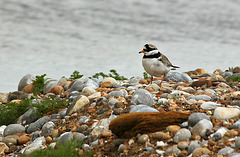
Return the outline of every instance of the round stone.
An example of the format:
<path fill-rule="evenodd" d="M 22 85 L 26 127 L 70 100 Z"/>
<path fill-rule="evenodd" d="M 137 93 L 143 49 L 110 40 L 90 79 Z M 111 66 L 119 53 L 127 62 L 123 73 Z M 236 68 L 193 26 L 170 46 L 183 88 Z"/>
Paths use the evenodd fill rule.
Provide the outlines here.
<path fill-rule="evenodd" d="M 50 134 L 51 132 L 54 128 L 55 124 L 51 121 L 46 123 L 45 123 L 42 128 L 42 132 L 41 135 L 45 136 Z"/>
<path fill-rule="evenodd" d="M 86 96 L 89 96 L 96 92 L 95 89 L 94 89 L 91 87 L 84 87 L 82 91 L 82 94 Z"/>
<path fill-rule="evenodd" d="M 21 145 L 26 143 L 30 141 L 30 137 L 26 135 L 23 135 L 18 138 L 18 143 Z"/>
<path fill-rule="evenodd" d="M 114 86 L 114 84 L 117 84 L 117 82 L 114 78 L 110 77 L 105 77 L 107 78 L 104 78 L 101 84 L 101 88 L 102 87 L 110 88 Z"/>
<path fill-rule="evenodd" d="M 182 129 L 181 129 L 175 134 L 174 138 L 174 142 L 177 143 L 181 141 L 189 141 L 191 137 L 191 133 L 188 129 L 184 128 Z"/>
<path fill-rule="evenodd" d="M 171 155 L 178 156 L 176 155 L 180 154 L 181 151 L 175 146 L 173 146 L 169 147 L 165 152 L 165 155 Z"/>
<path fill-rule="evenodd" d="M 153 104 L 153 100 L 154 102 L 152 94 L 148 91 L 144 89 L 139 89 L 137 90 L 136 90 L 132 96 L 131 100 L 131 104 L 135 105 L 142 104 L 149 106 L 152 106 Z"/>
<path fill-rule="evenodd" d="M 204 119 L 210 120 L 210 119 L 206 114 L 202 113 L 198 112 L 200 113 L 196 112 L 198 113 L 194 113 L 189 116 L 188 120 L 188 124 L 189 126 L 193 126 L 199 122 L 200 121 Z"/>
<path fill-rule="evenodd" d="M 201 147 L 198 143 L 197 141 L 191 141 L 188 147 L 188 154 L 191 154 L 196 148 L 200 148 Z"/>
<path fill-rule="evenodd" d="M 192 156 L 193 157 L 197 157 L 206 155 L 210 155 L 210 151 L 211 152 L 209 149 L 205 148 L 197 148 L 193 151 Z"/>
<path fill-rule="evenodd" d="M 212 102 L 208 101 L 210 102 L 205 102 L 201 104 L 201 108 L 205 110 L 211 110 L 216 109 L 216 108 L 221 106 L 221 104 L 218 104 L 214 102 Z"/>
<path fill-rule="evenodd" d="M 21 133 L 25 131 L 25 127 L 24 127 L 20 124 L 11 124 L 9 125 L 4 129 L 3 136 L 6 136 L 4 137 L 11 135 L 18 134 L 16 133 Z"/>
<path fill-rule="evenodd" d="M 33 123 L 30 124 L 27 130 L 28 135 L 29 134 L 33 132 L 39 130 L 37 129 L 41 129 L 44 124 L 50 120 L 51 119 L 47 116 L 45 116 L 39 119 Z"/>
<path fill-rule="evenodd" d="M 204 119 L 200 121 L 195 125 L 194 126 L 192 129 L 192 133 L 195 134 L 199 134 L 201 137 L 206 138 L 207 138 L 206 132 L 208 131 L 206 130 L 210 130 L 214 127 L 213 126 L 212 122 L 206 119 Z"/>
<path fill-rule="evenodd" d="M 235 150 L 234 149 L 230 147 L 226 147 L 224 148 L 223 148 L 218 151 L 218 155 L 226 155 L 231 153 Z"/>
<path fill-rule="evenodd" d="M 146 134 L 141 135 L 138 139 L 138 142 L 141 143 L 145 143 L 149 141 L 149 136 Z"/>

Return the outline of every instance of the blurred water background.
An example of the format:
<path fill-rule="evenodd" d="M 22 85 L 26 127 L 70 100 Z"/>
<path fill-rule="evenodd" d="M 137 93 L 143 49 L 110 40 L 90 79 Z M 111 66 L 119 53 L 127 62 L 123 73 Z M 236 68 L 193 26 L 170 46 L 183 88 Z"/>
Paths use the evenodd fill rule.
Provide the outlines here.
<path fill-rule="evenodd" d="M 240 1 L 232 0 L 205 0 L 197 1 L 183 0 L 179 1 L 175 0 L 150 0 L 146 1 L 136 0 L 123 0 L 119 1 L 109 0 L 68 0 L 64 1 L 54 0 L 0 0 L 0 65 L 1 69 L 0 86 L 0 92 L 4 92 L 15 91 L 21 78 L 26 74 L 41 75 L 46 73 L 48 78 L 60 79 L 62 76 L 69 77 L 75 69 L 85 76 L 91 76 L 98 72 L 108 73 L 110 69 L 116 69 L 119 74 L 129 78 L 133 76 L 141 76 L 144 71 L 141 64 L 142 55 L 137 53 L 142 49 L 144 44 L 149 43 L 155 44 L 163 54 L 167 56 L 173 64 L 181 67 L 178 71 L 184 72 L 198 68 L 203 68 L 207 70 L 211 73 L 218 68 L 224 70 L 239 65 L 240 61 L 240 30 Z"/>

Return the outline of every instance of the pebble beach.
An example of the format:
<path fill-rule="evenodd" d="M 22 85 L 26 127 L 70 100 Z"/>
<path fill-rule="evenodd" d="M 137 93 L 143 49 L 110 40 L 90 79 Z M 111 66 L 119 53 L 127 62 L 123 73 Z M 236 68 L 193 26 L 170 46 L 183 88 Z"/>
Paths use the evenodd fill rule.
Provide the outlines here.
<path fill-rule="evenodd" d="M 216 69 L 213 73 L 209 73 L 206 69 L 197 69 L 184 72 L 171 71 L 167 75 L 161 87 L 158 86 L 162 78 L 154 78 L 153 84 L 149 84 L 150 81 L 148 77 L 138 76 L 121 80 L 108 76 L 91 77 L 83 76 L 77 79 L 63 77 L 59 80 L 53 79 L 45 79 L 43 91 L 34 95 L 34 85 L 33 80 L 36 80 L 36 76 L 29 74 L 24 75 L 18 83 L 18 91 L 13 91 L 0 93 L 0 111 L 1 115 L 7 112 L 9 104 L 17 105 L 29 102 L 24 108 L 28 110 L 23 113 L 12 122 L 1 120 L 0 127 L 0 156 L 23 156 L 32 155 L 40 151 L 49 151 L 50 148 L 55 151 L 65 146 L 69 141 L 81 141 L 81 146 L 72 148 L 78 156 L 110 157 L 117 156 L 121 157 L 136 156 L 146 156 L 155 157 L 162 156 L 197 157 L 201 156 L 208 157 L 214 156 L 221 157 L 227 156 L 234 157 L 240 156 L 240 122 L 239 118 L 240 112 L 240 66 L 227 69 Z M 31 107 L 31 105 L 49 106 L 52 105 L 54 110 L 47 110 L 39 115 L 36 107 Z M 54 106 L 64 101 L 66 102 L 64 106 L 58 108 Z M 16 114 L 21 111 L 16 110 Z"/>

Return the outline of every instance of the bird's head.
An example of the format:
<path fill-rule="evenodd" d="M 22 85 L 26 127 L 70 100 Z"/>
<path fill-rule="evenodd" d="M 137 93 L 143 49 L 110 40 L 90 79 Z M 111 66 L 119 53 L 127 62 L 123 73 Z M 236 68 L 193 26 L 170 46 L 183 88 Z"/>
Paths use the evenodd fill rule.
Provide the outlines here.
<path fill-rule="evenodd" d="M 152 44 L 145 44 L 143 48 L 144 49 L 139 52 L 140 53 L 144 53 L 144 54 L 154 50 L 158 50 L 156 46 Z"/>

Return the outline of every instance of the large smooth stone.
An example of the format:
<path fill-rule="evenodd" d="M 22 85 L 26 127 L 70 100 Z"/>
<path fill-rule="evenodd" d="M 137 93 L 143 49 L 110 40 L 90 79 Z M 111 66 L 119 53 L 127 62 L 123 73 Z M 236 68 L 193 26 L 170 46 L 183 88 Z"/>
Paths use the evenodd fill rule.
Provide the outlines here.
<path fill-rule="evenodd" d="M 188 122 L 189 126 L 193 126 L 192 127 L 200 121 L 200 120 L 205 119 L 210 120 L 210 119 L 206 114 L 202 113 L 194 113 L 190 115 L 188 119 Z"/>
<path fill-rule="evenodd" d="M 41 129 L 44 124 L 50 120 L 51 119 L 47 116 L 45 116 L 39 119 L 33 123 L 30 124 L 27 130 L 28 135 L 29 134 L 33 132 L 39 130 L 37 129 Z"/>
<path fill-rule="evenodd" d="M 18 91 L 22 91 L 24 88 L 25 87 L 30 84 L 32 83 L 32 81 L 36 79 L 34 75 L 30 74 L 26 74 L 20 81 L 18 85 Z"/>
<path fill-rule="evenodd" d="M 195 125 L 194 126 L 192 129 L 192 133 L 195 134 L 195 133 L 200 135 L 201 137 L 206 138 L 207 138 L 206 132 L 208 131 L 206 130 L 210 130 L 214 127 L 213 126 L 212 122 L 206 119 L 204 119 L 200 121 Z"/>
<path fill-rule="evenodd" d="M 146 105 L 138 104 L 140 105 L 137 105 L 131 109 L 130 113 L 137 112 L 160 112 L 154 108 L 151 107 Z"/>
<path fill-rule="evenodd" d="M 26 147 L 21 150 L 20 149 L 20 153 L 27 155 L 28 155 L 34 152 L 35 151 L 43 149 L 45 149 L 44 145 L 45 145 L 46 142 L 45 137 L 41 136 L 43 137 L 39 137 L 36 139 L 30 144 Z"/>
<path fill-rule="evenodd" d="M 225 119 L 238 118 L 240 113 L 240 110 L 236 108 L 231 108 L 221 107 L 217 107 L 214 111 L 214 118 L 219 119 Z"/>
<path fill-rule="evenodd" d="M 7 136 L 16 134 L 17 133 L 21 133 L 25 131 L 25 127 L 24 127 L 20 124 L 11 124 L 9 125 L 4 129 L 3 136 Z"/>
<path fill-rule="evenodd" d="M 66 114 L 67 115 L 71 115 L 71 114 L 80 110 L 82 110 L 80 109 L 86 105 L 90 104 L 90 102 L 88 98 L 89 97 L 83 96 L 85 95 L 81 95 L 77 97 L 74 101 L 68 108 Z"/>

